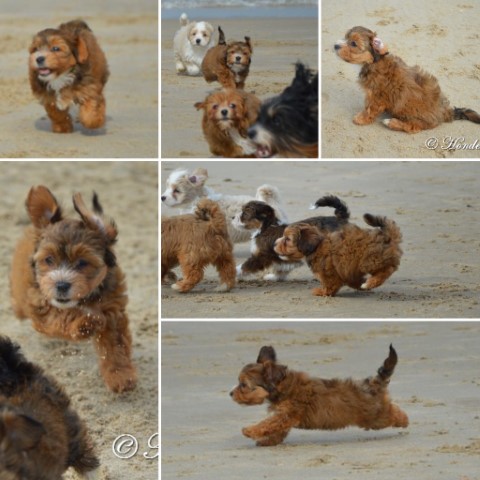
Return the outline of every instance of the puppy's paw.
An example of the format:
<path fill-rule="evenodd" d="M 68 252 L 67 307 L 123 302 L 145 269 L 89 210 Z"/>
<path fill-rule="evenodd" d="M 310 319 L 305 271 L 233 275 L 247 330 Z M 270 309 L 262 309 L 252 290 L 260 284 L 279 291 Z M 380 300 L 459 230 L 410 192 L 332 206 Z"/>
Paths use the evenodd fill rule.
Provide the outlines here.
<path fill-rule="evenodd" d="M 215 288 L 215 292 L 220 292 L 218 293 L 226 292 L 230 291 L 233 287 L 233 285 L 229 285 L 225 283 L 223 283 L 221 284 Z"/>
<path fill-rule="evenodd" d="M 385 126 L 389 128 L 391 121 L 391 119 L 383 119 L 382 122 Z"/>
<path fill-rule="evenodd" d="M 134 367 L 124 367 L 120 369 L 112 367 L 107 371 L 103 374 L 105 383 L 110 390 L 116 393 L 121 393 L 133 390 L 135 389 L 137 382 L 137 375 Z"/>
<path fill-rule="evenodd" d="M 242 434 L 247 437 L 250 438 L 255 439 L 255 433 L 254 435 L 255 428 L 253 427 L 244 427 L 242 430 Z"/>

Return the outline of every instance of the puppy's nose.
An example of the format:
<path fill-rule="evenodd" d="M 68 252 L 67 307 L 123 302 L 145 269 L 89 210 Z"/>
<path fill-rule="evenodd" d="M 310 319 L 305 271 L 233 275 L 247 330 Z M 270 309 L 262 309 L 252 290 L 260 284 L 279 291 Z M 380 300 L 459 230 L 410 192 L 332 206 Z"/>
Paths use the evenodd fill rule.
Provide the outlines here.
<path fill-rule="evenodd" d="M 229 393 L 229 394 L 232 398 L 234 393 L 232 389 Z"/>
<path fill-rule="evenodd" d="M 247 135 L 252 141 L 255 138 L 256 134 L 257 133 L 255 128 L 254 127 L 250 127 L 247 131 Z"/>
<path fill-rule="evenodd" d="M 223 116 L 225 117 L 228 116 L 228 110 L 226 109 L 225 109 L 221 110 L 222 117 Z"/>
<path fill-rule="evenodd" d="M 235 57 L 235 59 L 238 63 L 241 59 L 241 55 L 240 57 L 239 55 Z"/>
<path fill-rule="evenodd" d="M 36 58 L 36 63 L 40 66 L 44 64 L 45 58 L 44 56 L 40 56 Z"/>
<path fill-rule="evenodd" d="M 161 201 L 165 201 L 167 197 L 165 196 L 161 196 Z"/>
<path fill-rule="evenodd" d="M 196 41 L 197 44 L 200 44 L 201 43 L 201 39 L 197 38 Z"/>
<path fill-rule="evenodd" d="M 339 44 L 335 44 L 334 47 L 335 50 L 339 50 L 341 47 L 341 45 Z"/>
<path fill-rule="evenodd" d="M 71 286 L 71 283 L 63 281 L 58 281 L 55 286 L 57 291 L 64 294 L 68 292 Z"/>

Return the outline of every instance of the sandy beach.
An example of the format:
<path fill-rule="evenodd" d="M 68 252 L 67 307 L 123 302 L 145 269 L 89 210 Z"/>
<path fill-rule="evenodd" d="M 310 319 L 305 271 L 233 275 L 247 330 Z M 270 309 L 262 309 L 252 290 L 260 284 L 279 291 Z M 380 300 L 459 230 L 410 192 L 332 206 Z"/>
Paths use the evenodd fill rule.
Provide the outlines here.
<path fill-rule="evenodd" d="M 396 161 L 370 162 L 306 161 L 300 162 L 242 161 L 164 162 L 161 166 L 161 192 L 165 190 L 165 180 L 172 170 L 181 167 L 192 169 L 206 167 L 209 173 L 208 186 L 221 193 L 254 195 L 258 186 L 269 183 L 279 188 L 290 222 L 313 216 L 308 206 L 326 193 L 335 194 L 346 202 L 351 211 L 351 220 L 358 225 L 364 225 L 362 217 L 366 212 L 395 219 L 403 234 L 403 255 L 399 269 L 384 285 L 370 292 L 356 291 L 346 287 L 334 298 L 314 297 L 310 291 L 319 284 L 306 266 L 293 270 L 285 282 L 271 283 L 255 276 L 240 282 L 230 293 L 214 293 L 218 280 L 215 270 L 209 267 L 204 280 L 189 294 L 179 294 L 166 285 L 162 287 L 161 318 L 450 318 L 478 318 L 480 314 L 479 298 L 478 261 L 480 250 L 477 225 L 480 221 L 478 186 L 480 164 L 476 162 L 408 162 Z M 249 242 L 235 244 L 234 254 L 237 264 L 242 263 L 250 254 Z M 162 206 L 162 214 L 175 215 L 176 211 Z M 315 214 L 330 215 L 329 209 L 318 209 Z"/>
<path fill-rule="evenodd" d="M 39 0 L 26 6 L 20 2 L 8 0 L 2 2 L 2 11 L 0 17 L 0 68 L 2 72 L 0 83 L 2 94 L 0 101 L 0 158 L 158 158 L 158 12 L 157 3 L 150 0 L 140 0 L 133 3 L 127 0 L 109 0 L 101 2 L 90 0 L 75 2 L 71 0 L 59 3 L 51 0 Z M 48 27 L 57 27 L 60 23 L 80 17 L 84 19 L 93 31 L 106 55 L 110 70 L 110 76 L 104 92 L 107 104 L 107 121 L 105 127 L 97 130 L 86 130 L 76 121 L 73 133 L 61 135 L 51 133 L 51 124 L 43 108 L 32 94 L 28 79 L 28 48 L 35 33 Z"/>
<path fill-rule="evenodd" d="M 156 162 L 4 162 L 0 163 L 0 183 L 3 199 L 0 206 L 2 229 L 0 233 L 0 286 L 1 334 L 8 336 L 20 344 L 29 360 L 37 363 L 60 382 L 70 396 L 73 405 L 85 421 L 96 444 L 101 463 L 101 473 L 98 480 L 149 480 L 157 478 L 157 460 L 143 458 L 143 452 L 154 456 L 158 450 L 148 448 L 148 439 L 158 431 L 158 331 L 157 220 L 158 216 L 157 177 L 158 167 Z M 31 185 L 48 184 L 67 214 L 74 214 L 71 197 L 74 192 L 81 191 L 87 203 L 93 189 L 97 192 L 106 215 L 114 218 L 120 230 L 115 250 L 118 261 L 126 276 L 129 298 L 128 311 L 133 339 L 133 359 L 138 371 L 139 383 L 136 391 L 120 395 L 108 392 L 98 372 L 96 352 L 90 342 L 73 343 L 50 338 L 37 333 L 27 320 L 21 322 L 15 318 L 10 306 L 9 285 L 10 262 L 15 245 L 29 221 L 23 204 Z M 125 434 L 133 435 L 138 440 L 139 452 L 130 459 L 121 459 L 115 456 L 112 450 L 114 439 Z M 72 472 L 63 477 L 67 480 L 78 479 Z M 154 437 L 152 445 L 158 445 L 158 439 Z"/>
<path fill-rule="evenodd" d="M 357 480 L 412 479 L 479 480 L 478 460 L 480 453 L 478 398 L 480 392 L 478 343 L 480 324 L 473 322 L 298 322 L 162 322 L 162 478 L 202 480 L 206 478 L 240 480 L 251 478 L 290 480 L 294 478 L 315 479 Z M 243 427 L 255 424 L 267 416 L 266 406 L 241 407 L 228 396 L 236 382 L 240 370 L 245 364 L 254 362 L 262 345 L 274 345 L 281 364 L 320 378 L 351 377 L 361 379 L 374 374 L 386 356 L 390 342 L 397 349 L 399 361 L 389 387 L 391 398 L 409 415 L 409 428 L 366 431 L 354 427 L 339 431 L 310 431 L 293 429 L 281 446 L 261 448 L 240 433 Z"/>
<path fill-rule="evenodd" d="M 246 82 L 246 90 L 253 92 L 262 99 L 279 94 L 291 83 L 294 75 L 294 65 L 299 59 L 314 69 L 318 68 L 318 18 L 245 18 L 228 19 L 228 8 L 225 8 L 225 18 L 211 20 L 213 27 L 221 26 L 228 40 L 238 40 L 250 35 L 254 50 L 249 76 Z M 162 131 L 161 158 L 197 157 L 203 158 L 212 156 L 203 135 L 201 127 L 202 112 L 196 111 L 194 103 L 202 101 L 208 93 L 219 87 L 218 83 L 209 84 L 201 77 L 176 75 L 173 53 L 173 38 L 180 25 L 177 20 L 162 20 L 161 26 L 162 44 L 162 101 L 161 105 Z M 207 18 L 191 18 L 191 20 L 210 20 Z"/>
<path fill-rule="evenodd" d="M 388 47 L 391 53 L 399 56 L 409 65 L 419 65 L 438 79 L 443 92 L 454 107 L 467 107 L 480 112 L 480 96 L 479 92 L 480 68 L 477 52 L 479 34 L 476 26 L 480 21 L 480 3 L 471 1 L 453 3 L 448 0 L 423 1 L 405 0 L 400 3 L 393 0 L 380 1 L 374 0 L 360 3 L 353 0 L 346 0 L 342 2 L 322 2 L 321 64 L 322 68 L 322 157 L 327 158 L 347 158 L 352 157 L 375 158 L 443 158 L 447 159 L 476 158 L 480 157 L 480 126 L 464 120 L 445 123 L 434 129 L 411 135 L 388 130 L 378 119 L 374 124 L 360 127 L 352 123 L 353 116 L 363 109 L 364 95 L 357 83 L 358 69 L 338 58 L 333 49 L 334 43 L 344 37 L 345 32 L 354 26 L 360 25 L 375 31 Z M 429 141 L 430 149 L 425 145 L 429 139 L 434 139 Z M 470 146 L 467 150 L 460 147 Z"/>

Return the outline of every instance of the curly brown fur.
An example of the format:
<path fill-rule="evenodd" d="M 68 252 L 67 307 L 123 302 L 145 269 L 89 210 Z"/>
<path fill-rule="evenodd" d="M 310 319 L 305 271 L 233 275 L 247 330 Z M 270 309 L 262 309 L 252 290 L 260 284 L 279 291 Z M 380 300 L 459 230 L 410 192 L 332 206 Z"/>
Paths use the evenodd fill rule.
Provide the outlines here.
<path fill-rule="evenodd" d="M 366 92 L 365 109 L 354 117 L 353 122 L 358 125 L 371 124 L 377 116 L 384 112 L 390 114 L 393 118 L 382 121 L 388 128 L 409 133 L 416 133 L 422 130 L 434 128 L 443 122 L 448 122 L 459 119 L 466 119 L 480 124 L 480 115 L 472 110 L 463 108 L 451 108 L 447 99 L 442 93 L 437 79 L 417 66 L 409 67 L 398 57 L 389 53 L 387 48 L 374 32 L 366 28 L 358 26 L 351 29 L 346 33 L 345 40 L 336 44 L 335 49 L 339 57 L 348 63 L 363 65 L 359 75 L 359 83 Z"/>
<path fill-rule="evenodd" d="M 378 228 L 372 229 L 363 229 L 353 224 L 344 225 L 338 232 L 321 232 L 314 226 L 304 223 L 289 226 L 285 230 L 283 236 L 275 242 L 274 250 L 283 259 L 291 261 L 298 261 L 304 258 L 317 279 L 321 281 L 323 287 L 312 290 L 314 295 L 325 296 L 335 296 L 342 286 L 347 285 L 355 289 L 370 290 L 383 284 L 398 268 L 402 252 L 399 245 L 402 239 L 401 233 L 395 222 L 384 217 L 374 216 L 365 213 L 364 219 L 367 224 Z"/>
<path fill-rule="evenodd" d="M 18 242 L 13 258 L 11 276 L 11 291 L 12 305 L 17 318 L 30 318 L 34 329 L 49 336 L 77 341 L 91 338 L 97 350 L 101 373 L 108 388 L 117 393 L 135 388 L 137 377 L 131 358 L 131 336 L 126 308 L 128 300 L 125 277 L 117 262 L 113 248 L 118 232 L 114 222 L 104 220 L 98 198 L 94 195 L 92 212 L 86 207 L 79 192 L 73 196 L 73 204 L 81 219 L 65 218 L 59 205 L 52 193 L 45 186 L 31 187 L 26 203 L 27 210 L 33 225 L 26 229 L 23 238 Z"/>
<path fill-rule="evenodd" d="M 161 225 L 161 269 L 162 283 L 168 278 L 173 278 L 172 268 L 180 264 L 183 275 L 183 279 L 173 284 L 172 288 L 182 293 L 188 292 L 203 279 L 205 267 L 211 264 L 217 268 L 221 283 L 216 291 L 229 291 L 235 284 L 236 275 L 233 254 L 233 245 L 228 235 L 226 219 L 217 202 L 203 198 L 197 202 L 195 213 L 166 218 L 162 218 Z"/>
<path fill-rule="evenodd" d="M 229 393 L 233 400 L 242 405 L 259 405 L 268 401 L 271 415 L 257 424 L 241 429 L 244 435 L 256 441 L 257 446 L 273 446 L 282 442 L 292 428 L 309 429 L 336 430 L 351 426 L 357 426 L 367 430 L 372 429 L 376 430 L 391 427 L 407 428 L 409 422 L 406 413 L 391 401 L 388 390 L 388 385 L 397 361 L 397 353 L 390 344 L 389 355 L 375 377 L 369 377 L 362 380 L 344 379 L 324 379 L 311 377 L 305 373 L 291 370 L 286 366 L 277 363 L 275 350 L 270 346 L 261 347 L 256 363 L 246 365 L 240 372 L 238 385 Z"/>
<path fill-rule="evenodd" d="M 209 83 L 217 81 L 225 88 L 233 88 L 243 89 L 245 85 L 245 81 L 248 75 L 253 52 L 253 48 L 251 44 L 250 37 L 244 36 L 245 41 L 233 41 L 226 43 L 224 33 L 219 26 L 219 41 L 216 46 L 208 50 L 202 62 L 202 70 L 205 80 Z"/>
<path fill-rule="evenodd" d="M 99 463 L 85 425 L 70 404 L 70 399 L 53 378 L 46 376 L 41 368 L 27 361 L 19 351 L 20 347 L 12 342 L 6 337 L 0 335 L 0 479 L 5 480 L 60 480 L 68 467 L 73 467 L 79 475 L 93 474 Z"/>

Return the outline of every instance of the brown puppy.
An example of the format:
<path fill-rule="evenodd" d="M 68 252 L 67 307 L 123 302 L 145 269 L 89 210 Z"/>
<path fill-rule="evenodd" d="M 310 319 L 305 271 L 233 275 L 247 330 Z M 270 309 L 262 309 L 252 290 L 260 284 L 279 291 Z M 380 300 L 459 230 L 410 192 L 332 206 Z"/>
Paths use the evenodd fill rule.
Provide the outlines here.
<path fill-rule="evenodd" d="M 247 136 L 247 129 L 256 121 L 261 103 L 260 99 L 253 94 L 240 90 L 226 89 L 209 94 L 203 102 L 198 102 L 194 105 L 197 110 L 203 110 L 202 126 L 203 132 L 213 155 L 225 157 L 253 157 L 256 148 Z"/>
<path fill-rule="evenodd" d="M 351 288 L 369 290 L 382 285 L 398 268 L 402 252 L 399 246 L 402 239 L 401 233 L 395 222 L 384 217 L 374 216 L 365 213 L 364 219 L 367 224 L 374 227 L 379 227 L 374 230 L 361 228 L 353 224 L 347 224 L 337 232 L 328 233 L 319 231 L 316 227 L 304 223 L 288 226 L 284 232 L 284 236 L 275 242 L 274 250 L 283 260 L 296 261 L 305 258 L 311 270 L 323 286 L 313 290 L 313 295 L 326 296 L 334 296 L 342 286 L 347 285 Z M 367 279 L 367 274 L 372 275 Z"/>
<path fill-rule="evenodd" d="M 188 292 L 203 279 L 205 267 L 210 264 L 215 266 L 222 282 L 216 290 L 222 292 L 229 291 L 235 284 L 235 265 L 233 255 L 233 245 L 228 235 L 226 220 L 225 216 L 217 202 L 202 197 L 197 204 L 194 214 L 188 214 L 165 218 L 161 222 L 161 270 L 162 282 L 166 282 L 167 278 L 174 279 L 176 275 L 170 270 L 179 264 L 183 274 L 183 279 L 173 284 L 172 288 L 182 293 Z"/>
<path fill-rule="evenodd" d="M 202 62 L 201 68 L 205 79 L 208 83 L 218 81 L 224 88 L 236 88 L 243 89 L 248 75 L 251 62 L 251 57 L 253 53 L 253 48 L 251 44 L 250 37 L 245 36 L 245 41 L 236 41 L 226 44 L 224 33 L 219 26 L 219 40 L 216 46 L 208 50 Z"/>
<path fill-rule="evenodd" d="M 69 133 L 73 131 L 72 119 L 69 113 L 69 108 L 73 103 L 80 106 L 79 118 L 81 123 L 85 128 L 96 129 L 104 126 L 106 108 L 103 90 L 109 74 L 106 58 L 94 35 L 86 23 L 80 19 L 59 25 L 58 29 L 49 28 L 36 33 L 29 50 L 29 77 L 32 90 L 35 96 L 40 100 L 52 122 L 52 130 L 56 133 Z"/>
<path fill-rule="evenodd" d="M 73 195 L 73 204 L 81 219 L 64 218 L 61 208 L 52 193 L 44 186 L 31 188 L 25 205 L 33 225 L 25 230 L 23 238 L 18 242 L 13 258 L 11 276 L 11 290 L 12 306 L 17 317 L 21 319 L 30 318 L 34 329 L 49 336 L 76 341 L 92 338 L 98 354 L 101 374 L 108 388 L 115 392 L 131 391 L 136 385 L 136 372 L 131 359 L 131 337 L 126 310 L 128 299 L 124 274 L 117 263 L 113 248 L 118 232 L 114 221 L 104 221 L 102 208 L 95 194 L 93 200 L 93 212 L 87 209 L 80 194 Z"/>
<path fill-rule="evenodd" d="M 239 385 L 230 392 L 231 397 L 239 404 L 250 405 L 259 405 L 267 401 L 272 415 L 259 423 L 242 429 L 244 435 L 255 440 L 258 446 L 273 446 L 282 442 L 292 428 L 309 429 L 336 430 L 351 426 L 357 426 L 364 429 L 381 429 L 389 427 L 399 427 L 404 428 L 408 426 L 408 417 L 399 407 L 392 403 L 388 391 L 388 385 L 397 363 L 397 354 L 391 344 L 389 354 L 375 377 L 369 377 L 363 380 L 345 379 L 347 380 L 313 378 L 305 373 L 291 370 L 286 366 L 277 363 L 275 350 L 270 346 L 261 347 L 256 363 L 246 365 L 239 374 Z"/>
<path fill-rule="evenodd" d="M 464 108 L 452 108 L 446 98 L 442 93 L 437 80 L 434 76 L 422 70 L 418 66 L 408 67 L 399 57 L 389 54 L 388 49 L 372 30 L 358 26 L 349 30 L 345 36 L 345 41 L 338 42 L 335 47 L 338 56 L 349 63 L 363 65 L 359 75 L 359 83 L 366 92 L 365 109 L 354 117 L 353 122 L 358 125 L 364 125 L 372 123 L 378 115 L 384 112 L 390 114 L 393 118 L 383 120 L 384 125 L 393 130 L 415 133 L 422 130 L 434 128 L 443 122 L 449 122 L 453 120 L 466 119 L 476 123 L 480 123 L 480 115 L 475 111 Z"/>
<path fill-rule="evenodd" d="M 95 472 L 99 463 L 85 425 L 70 404 L 70 399 L 54 379 L 45 375 L 41 368 L 27 361 L 19 351 L 19 346 L 13 343 L 6 337 L 0 336 L 0 479 L 5 480 L 61 480 L 64 472 L 71 466 L 84 478 L 95 478 Z"/>

